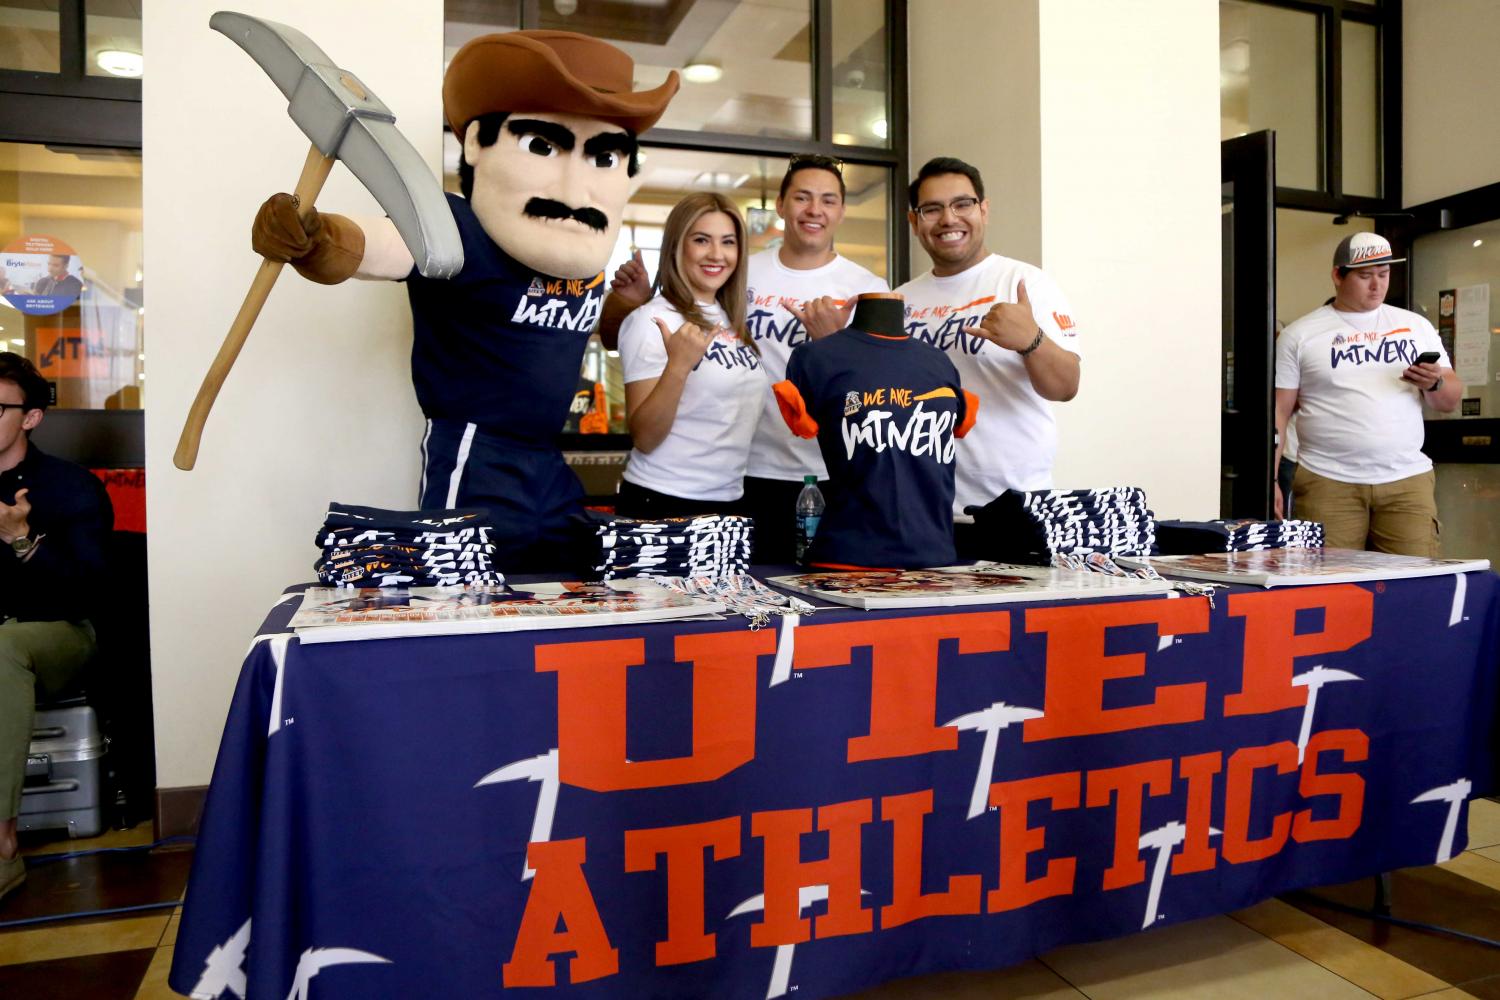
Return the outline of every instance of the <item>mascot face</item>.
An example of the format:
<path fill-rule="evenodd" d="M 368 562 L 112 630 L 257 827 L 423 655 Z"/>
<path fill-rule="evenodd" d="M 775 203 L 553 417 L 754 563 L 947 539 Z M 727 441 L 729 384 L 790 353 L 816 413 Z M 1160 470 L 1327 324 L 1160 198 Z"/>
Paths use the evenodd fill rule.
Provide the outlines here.
<path fill-rule="evenodd" d="M 537 112 L 515 112 L 505 119 L 496 142 L 486 148 L 478 143 L 478 122 L 469 124 L 464 137 L 463 156 L 474 170 L 471 204 L 485 232 L 510 256 L 543 274 L 563 278 L 593 278 L 605 268 L 614 247 L 630 187 L 629 165 L 637 140 L 621 127 L 579 115 Z"/>

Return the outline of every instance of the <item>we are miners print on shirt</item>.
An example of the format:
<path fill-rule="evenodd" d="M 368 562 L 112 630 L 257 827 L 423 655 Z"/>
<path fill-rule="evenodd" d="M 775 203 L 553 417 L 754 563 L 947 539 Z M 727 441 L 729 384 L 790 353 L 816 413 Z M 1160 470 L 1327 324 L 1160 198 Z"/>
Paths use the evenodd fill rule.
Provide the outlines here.
<path fill-rule="evenodd" d="M 1438 352 L 1440 367 L 1452 367 L 1438 334 L 1424 317 L 1388 304 L 1364 313 L 1339 311 L 1329 304 L 1288 325 L 1276 342 L 1275 388 L 1297 390 L 1298 463 L 1319 475 L 1346 483 L 1383 484 L 1420 474 L 1432 468 L 1431 460 L 1421 451 L 1424 433 L 1421 390 L 1400 377 L 1422 352 Z"/>
<path fill-rule="evenodd" d="M 986 402 L 972 433 L 959 445 L 954 513 L 962 513 L 965 506 L 986 504 L 1008 489 L 1031 491 L 1051 488 L 1057 436 L 1052 404 L 1034 391 L 1022 357 L 970 333 L 996 303 L 1017 302 L 1020 283 L 1024 279 L 1035 321 L 1046 336 L 1063 348 L 1081 356 L 1079 329 L 1066 300 L 1045 273 L 1030 264 L 993 254 L 964 272 L 947 276 L 923 275 L 896 289 L 906 300 L 906 332 L 913 338 L 944 351 L 956 367 L 965 385 Z"/>
<path fill-rule="evenodd" d="M 849 329 L 799 347 L 788 362 L 787 379 L 774 387 L 784 420 L 802 438 L 816 437 L 830 476 L 825 489 L 827 506 L 809 557 L 816 564 L 905 568 L 944 565 L 956 558 L 952 536 L 952 504 L 956 439 L 966 434 L 978 409 L 977 398 L 963 391 L 954 365 L 940 352 L 908 337 L 888 338 Z"/>

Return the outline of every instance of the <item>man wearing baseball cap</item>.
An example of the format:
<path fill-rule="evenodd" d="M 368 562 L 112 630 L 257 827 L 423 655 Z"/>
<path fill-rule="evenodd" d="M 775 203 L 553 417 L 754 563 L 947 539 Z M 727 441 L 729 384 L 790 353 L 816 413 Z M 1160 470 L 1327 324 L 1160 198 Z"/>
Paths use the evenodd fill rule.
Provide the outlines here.
<path fill-rule="evenodd" d="M 422 508 L 487 507 L 497 539 L 496 563 L 505 573 L 557 568 L 557 547 L 567 544 L 584 492 L 556 444 L 576 390 L 585 345 L 603 310 L 604 274 L 638 164 L 637 135 L 657 122 L 680 85 L 675 70 L 655 89 L 635 91 L 632 57 L 609 43 L 571 32 L 538 30 L 486 35 L 470 40 L 452 57 L 443 82 L 443 112 L 463 150 L 459 173 L 462 195 L 447 196 L 463 242 L 464 266 L 455 277 L 423 278 L 390 220 L 317 213 L 302 221 L 291 195 L 275 195 L 262 206 L 252 230 L 252 246 L 266 258 L 289 262 L 308 279 L 330 285 L 351 277 L 406 281 L 413 315 L 412 373 L 417 399 L 427 420 L 421 447 L 423 466 L 419 503 Z"/>
<path fill-rule="evenodd" d="M 1296 412 L 1300 454 L 1292 488 L 1298 517 L 1324 523 L 1327 546 L 1437 557 L 1438 529 L 1432 461 L 1422 453 L 1424 408 L 1445 412 L 1456 409 L 1463 391 L 1434 327 L 1420 315 L 1385 303 L 1392 265 L 1400 262 L 1385 237 L 1360 231 L 1341 240 L 1333 257 L 1334 300 L 1289 325 L 1276 343 L 1275 416 L 1279 442 L 1291 415 Z M 1276 488 L 1276 511 L 1280 515 L 1284 498 Z"/>

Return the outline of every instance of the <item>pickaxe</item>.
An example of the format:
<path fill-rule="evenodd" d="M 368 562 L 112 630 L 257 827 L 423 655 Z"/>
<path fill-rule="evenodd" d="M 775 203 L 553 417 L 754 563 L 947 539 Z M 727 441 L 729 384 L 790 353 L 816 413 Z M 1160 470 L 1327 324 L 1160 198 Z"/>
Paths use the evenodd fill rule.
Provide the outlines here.
<path fill-rule="evenodd" d="M 308 1000 L 309 981 L 325 968 L 343 964 L 389 963 L 388 959 L 361 950 L 346 948 L 309 948 L 301 955 L 287 1000 Z"/>
<path fill-rule="evenodd" d="M 1154 863 L 1142 929 L 1149 928 L 1157 919 L 1161 893 L 1174 848 L 1185 842 L 1186 826 L 1174 820 L 1157 829 L 1141 835 L 1138 841 L 1138 850 L 1156 849 L 1157 853 Z M 1209 836 L 1218 835 L 1223 831 L 1210 827 Z"/>
<path fill-rule="evenodd" d="M 786 995 L 789 990 L 789 980 L 795 945 L 783 944 L 776 947 L 771 978 L 766 996 L 767 1000 Z M 814 902 L 828 899 L 829 886 L 824 884 L 799 887 L 799 914 Z M 738 905 L 728 914 L 729 918 L 764 910 L 764 894 L 757 894 Z M 865 890 L 861 890 L 862 896 L 869 893 Z"/>
<path fill-rule="evenodd" d="M 1363 678 L 1346 671 L 1328 668 L 1320 665 L 1293 677 L 1291 683 L 1295 686 L 1306 686 L 1307 694 L 1298 741 L 1298 760 L 1299 764 L 1303 761 L 1306 747 L 1310 738 L 1318 692 L 1324 684 L 1343 681 L 1357 681 Z"/>
<path fill-rule="evenodd" d="M 247 992 L 247 976 L 243 966 L 251 930 L 251 919 L 247 919 L 238 931 L 221 945 L 215 947 L 206 958 L 203 972 L 191 992 L 191 997 L 217 1000 L 226 989 L 243 1000 Z"/>
<path fill-rule="evenodd" d="M 476 788 L 483 785 L 523 779 L 541 784 L 529 842 L 545 842 L 550 840 L 560 782 L 559 776 L 558 749 L 554 748 L 546 753 L 509 764 L 487 774 L 475 784 Z M 536 872 L 528 864 L 523 867 L 522 880 L 531 879 Z"/>
<path fill-rule="evenodd" d="M 338 68 L 321 49 L 300 32 L 288 26 L 223 10 L 212 15 L 209 26 L 233 40 L 261 66 L 289 101 L 289 115 L 313 143 L 294 191 L 305 222 L 335 160 L 342 160 L 388 214 L 424 277 L 444 278 L 460 271 L 463 262 L 462 243 L 440 185 L 409 141 L 395 127 L 393 113 L 348 71 Z M 281 262 L 263 260 L 247 295 L 198 392 L 183 429 L 173 461 L 185 472 L 194 468 L 203 429 L 215 399 L 283 266 Z"/>
<path fill-rule="evenodd" d="M 1013 723 L 1043 716 L 1042 712 L 1034 709 L 1009 705 L 1003 702 L 996 702 L 985 709 L 961 715 L 945 724 L 964 730 L 983 731 L 985 737 L 968 813 L 966 818 L 972 819 L 982 814 L 987 809 L 989 785 L 993 779 L 993 771 L 999 732 Z"/>
<path fill-rule="evenodd" d="M 1453 847 L 1460 807 L 1469 797 L 1472 790 L 1472 782 L 1467 779 L 1460 779 L 1452 783 L 1428 790 L 1411 800 L 1412 804 L 1424 802 L 1447 801 L 1449 807 L 1435 863 L 1444 863 L 1453 857 Z"/>

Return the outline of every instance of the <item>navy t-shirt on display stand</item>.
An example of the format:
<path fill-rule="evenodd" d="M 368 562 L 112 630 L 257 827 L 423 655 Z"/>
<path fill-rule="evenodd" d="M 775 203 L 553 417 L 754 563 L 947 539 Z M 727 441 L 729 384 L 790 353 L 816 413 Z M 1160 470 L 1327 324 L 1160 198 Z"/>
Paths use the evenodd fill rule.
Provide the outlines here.
<path fill-rule="evenodd" d="M 505 253 L 483 229 L 468 200 L 450 193 L 447 197 L 462 239 L 465 265 L 457 275 L 444 279 L 424 279 L 414 268 L 407 280 L 414 327 L 412 370 L 417 399 L 425 416 L 474 423 L 487 433 L 508 438 L 523 446 L 549 447 L 563 430 L 576 389 L 585 346 L 598 320 L 606 288 L 602 273 L 590 279 L 564 279 L 538 274 Z"/>
<path fill-rule="evenodd" d="M 951 512 L 955 487 L 955 439 L 963 436 L 976 420 L 978 398 L 962 389 L 954 364 L 942 351 L 906 336 L 888 337 L 850 328 L 795 348 L 787 365 L 787 379 L 774 387 L 783 416 L 795 435 L 816 438 L 830 475 L 823 487 L 827 506 L 807 560 L 815 566 L 911 568 L 951 564 L 956 559 Z"/>

